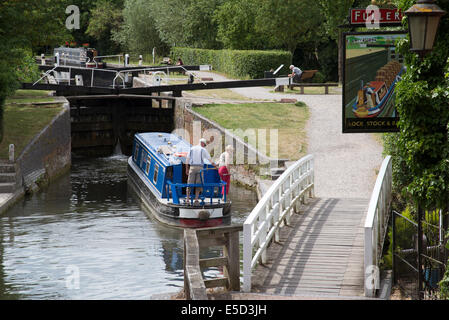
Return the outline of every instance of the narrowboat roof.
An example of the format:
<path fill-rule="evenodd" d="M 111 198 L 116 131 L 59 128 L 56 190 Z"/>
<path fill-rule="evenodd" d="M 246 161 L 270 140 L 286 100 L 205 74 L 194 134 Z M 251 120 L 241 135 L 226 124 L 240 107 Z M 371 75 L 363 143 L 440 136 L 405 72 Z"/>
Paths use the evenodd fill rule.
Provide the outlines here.
<path fill-rule="evenodd" d="M 137 139 L 155 154 L 166 166 L 180 164 L 180 162 L 185 163 L 185 155 L 190 151 L 191 145 L 184 140 L 182 138 L 170 133 L 154 132 L 148 133 L 140 133 L 135 135 Z"/>

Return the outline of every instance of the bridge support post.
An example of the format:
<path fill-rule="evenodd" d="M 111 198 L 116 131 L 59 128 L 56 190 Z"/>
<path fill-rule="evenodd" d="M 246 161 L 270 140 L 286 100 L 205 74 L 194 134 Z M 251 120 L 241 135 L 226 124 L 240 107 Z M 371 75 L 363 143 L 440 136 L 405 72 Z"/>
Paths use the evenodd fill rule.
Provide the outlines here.
<path fill-rule="evenodd" d="M 231 226 L 227 227 L 218 227 L 195 229 L 184 229 L 184 289 L 187 300 L 207 300 L 206 288 L 224 287 L 228 290 L 235 291 L 240 291 L 240 259 L 239 232 L 242 231 L 242 226 Z M 217 257 L 204 259 L 200 258 L 199 252 L 200 248 L 216 247 L 221 245 L 223 249 L 223 254 Z M 223 267 L 223 273 L 224 277 L 204 280 L 202 273 L 204 269 L 211 267 Z"/>
<path fill-rule="evenodd" d="M 224 268 L 224 274 L 229 280 L 229 285 L 228 289 L 232 291 L 240 291 L 240 260 L 239 237 L 239 232 L 233 232 L 226 234 L 226 244 L 224 248 L 224 256 L 228 258 L 228 264 L 226 268 Z"/>

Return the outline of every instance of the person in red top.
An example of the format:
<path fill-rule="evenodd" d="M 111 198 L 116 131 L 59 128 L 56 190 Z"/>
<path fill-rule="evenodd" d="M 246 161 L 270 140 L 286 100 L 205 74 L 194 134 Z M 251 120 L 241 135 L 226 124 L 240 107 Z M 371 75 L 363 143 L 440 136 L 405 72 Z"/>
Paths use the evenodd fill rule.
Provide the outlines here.
<path fill-rule="evenodd" d="M 233 150 L 233 146 L 230 145 L 226 146 L 225 151 L 220 155 L 219 162 L 219 174 L 222 181 L 226 182 L 226 186 L 223 187 L 223 196 L 228 194 L 229 193 L 230 185 L 230 176 L 231 178 L 230 169 L 230 165 L 232 164 L 233 156 L 232 157 Z"/>

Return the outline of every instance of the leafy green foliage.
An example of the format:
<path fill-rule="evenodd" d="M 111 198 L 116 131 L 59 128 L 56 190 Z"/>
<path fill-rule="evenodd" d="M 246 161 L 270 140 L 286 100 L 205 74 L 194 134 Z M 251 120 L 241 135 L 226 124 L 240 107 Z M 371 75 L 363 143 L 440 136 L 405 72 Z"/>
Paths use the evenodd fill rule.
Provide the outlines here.
<path fill-rule="evenodd" d="M 166 47 L 162 42 L 156 29 L 153 18 L 151 14 L 153 8 L 151 2 L 140 0 L 126 0 L 123 12 L 123 23 L 120 28 L 112 30 L 112 37 L 115 42 L 119 44 L 128 51 L 134 54 L 150 54 L 155 46 L 158 53 L 166 51 Z"/>
<path fill-rule="evenodd" d="M 416 227 L 412 224 L 403 218 L 397 216 L 396 221 L 396 250 L 398 251 L 402 249 L 409 249 L 414 248 L 413 237 L 416 233 Z M 392 269 L 392 261 L 393 245 L 392 240 L 393 238 L 391 226 L 388 232 L 388 238 L 390 239 L 387 254 L 383 258 L 383 267 L 387 269 Z M 415 222 L 415 218 L 411 207 L 408 207 L 400 213 L 405 217 L 411 221 Z M 398 264 L 399 270 L 397 271 L 409 272 L 408 267 L 403 264 Z"/>
<path fill-rule="evenodd" d="M 90 9 L 90 17 L 87 29 L 85 33 L 91 37 L 97 40 L 97 44 L 96 48 L 103 55 L 115 52 L 118 50 L 118 46 L 111 40 L 113 34 L 118 31 L 123 23 L 123 19 L 122 8 L 119 4 L 112 1 L 104 0 L 98 0 L 93 8 Z"/>
<path fill-rule="evenodd" d="M 397 94 L 396 101 L 400 120 L 398 125 L 401 132 L 385 135 L 385 151 L 393 155 L 393 173 L 394 189 L 402 195 L 403 203 L 408 202 L 412 204 L 419 203 L 427 210 L 442 209 L 446 217 L 449 209 L 449 146 L 448 135 L 449 113 L 449 34 L 444 31 L 449 29 L 449 18 L 446 14 L 441 20 L 439 29 L 432 53 L 421 59 L 415 54 L 409 51 L 409 39 L 402 40 L 398 45 L 398 51 L 405 57 L 407 70 L 396 90 Z M 449 299 L 449 267 L 440 285 L 440 294 L 443 299 Z M 398 0 L 394 3 L 404 11 L 414 4 L 414 0 Z M 439 6 L 444 10 L 449 11 L 449 1 L 437 1 Z"/>
<path fill-rule="evenodd" d="M 340 30 L 338 26 L 343 24 L 346 22 L 346 18 L 350 9 L 354 3 L 354 0 L 335 0 L 331 1 L 325 0 L 316 0 L 316 1 L 320 8 L 321 13 L 325 16 L 325 20 L 323 22 L 323 26 L 328 37 L 336 41 L 339 37 Z"/>
<path fill-rule="evenodd" d="M 215 49 L 219 47 L 219 43 L 216 41 L 217 29 L 216 23 L 213 21 L 214 11 L 225 1 L 221 0 L 154 0 L 149 3 L 152 11 L 148 12 L 150 19 L 153 19 L 157 30 L 162 41 L 171 46 L 184 46 Z"/>
<path fill-rule="evenodd" d="M 386 154 L 391 154 L 393 158 L 393 189 L 397 196 L 402 207 L 407 203 L 412 206 L 418 203 L 428 211 L 442 209 L 447 218 L 449 207 L 449 143 L 448 139 L 449 107 L 449 35 L 446 31 L 449 27 L 449 18 L 446 14 L 441 20 L 433 51 L 422 59 L 415 54 L 409 51 L 409 39 L 401 40 L 397 46 L 398 50 L 405 58 L 407 71 L 396 87 L 396 104 L 400 119 L 399 124 L 400 133 L 384 134 L 384 150 Z M 449 299 L 449 260 L 444 279 L 439 283 L 441 299 Z M 416 2 L 412 0 L 395 0 L 395 4 L 404 12 Z M 439 6 L 444 10 L 449 11 L 449 1 L 437 1 Z M 401 238 L 409 236 L 406 230 L 398 230 L 398 234 Z M 404 18 L 405 28 L 408 21 Z M 442 226 L 447 230 L 448 225 Z"/>
<path fill-rule="evenodd" d="M 449 71 L 449 35 L 441 30 L 449 28 L 449 17 L 443 17 L 435 44 L 433 52 L 421 60 L 418 56 L 410 52 L 408 39 L 401 41 L 398 45 L 399 52 L 406 58 L 407 71 L 397 88 L 396 104 L 400 119 L 399 123 L 400 133 L 395 135 L 396 139 L 389 142 L 390 151 L 394 152 L 394 179 L 396 186 L 408 201 L 418 201 L 428 210 L 439 208 L 447 209 L 449 198 L 449 151 L 448 134 L 449 112 L 449 79 L 445 76 Z M 401 0 L 397 2 L 402 10 L 406 11 L 413 1 Z M 439 4 L 444 10 L 449 10 L 449 3 L 441 0 Z"/>
<path fill-rule="evenodd" d="M 184 48 L 174 47 L 171 54 L 174 60 L 181 57 L 185 64 L 211 64 L 215 70 L 223 72 L 229 75 L 241 78 L 262 78 L 265 71 L 277 68 L 280 64 L 289 65 L 292 59 L 290 52 L 280 51 L 266 51 L 244 50 L 212 50 L 200 49 Z"/>
<path fill-rule="evenodd" d="M 216 11 L 214 15 L 214 19 L 218 25 L 217 34 L 217 39 L 228 49 L 262 49 L 266 48 L 265 35 L 258 31 L 255 26 L 257 16 L 259 9 L 259 4 L 253 0 L 230 0 L 221 5 Z"/>
<path fill-rule="evenodd" d="M 320 26 L 323 22 L 323 18 L 315 1 L 295 0 L 288 1 L 282 0 L 260 0 L 260 11 L 256 21 L 256 26 L 259 31 L 266 35 L 268 41 L 273 47 L 284 48 L 293 53 L 299 43 L 303 43 L 309 41 L 320 38 Z"/>
<path fill-rule="evenodd" d="M 54 3 L 49 0 L 9 0 L 0 2 L 0 55 L 2 58 L 0 60 L 0 142 L 3 136 L 3 111 L 5 99 L 15 91 L 19 86 L 19 81 L 34 79 L 37 71 L 33 66 L 32 59 L 32 50 L 42 46 L 49 46 L 60 42 L 68 33 L 64 26 L 65 17 L 64 10 L 64 2 L 60 1 Z"/>

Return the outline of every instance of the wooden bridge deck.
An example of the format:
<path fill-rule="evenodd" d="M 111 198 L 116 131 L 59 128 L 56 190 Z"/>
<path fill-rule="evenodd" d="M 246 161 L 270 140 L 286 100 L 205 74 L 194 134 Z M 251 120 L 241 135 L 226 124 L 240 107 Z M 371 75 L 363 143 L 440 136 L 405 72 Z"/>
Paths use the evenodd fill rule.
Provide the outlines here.
<path fill-rule="evenodd" d="M 329 296 L 334 297 L 343 296 L 362 297 L 364 293 L 364 251 L 364 233 L 363 229 L 365 217 L 370 199 L 321 199 L 317 198 L 310 200 L 302 213 L 294 216 L 290 225 L 281 229 L 279 243 L 273 243 L 268 250 L 268 264 L 257 266 L 253 273 L 252 284 L 253 282 L 252 292 L 281 296 Z"/>

